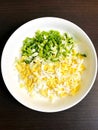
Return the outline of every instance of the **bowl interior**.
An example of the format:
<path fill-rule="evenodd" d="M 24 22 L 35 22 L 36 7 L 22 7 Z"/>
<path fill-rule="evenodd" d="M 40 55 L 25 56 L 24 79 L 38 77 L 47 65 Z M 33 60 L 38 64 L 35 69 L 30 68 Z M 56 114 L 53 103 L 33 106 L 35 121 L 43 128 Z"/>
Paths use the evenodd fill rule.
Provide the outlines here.
<path fill-rule="evenodd" d="M 48 17 L 46 18 L 41 18 L 33 20 L 23 25 L 14 32 L 7 42 L 5 46 L 3 51 L 2 58 L 1 66 L 3 78 L 7 87 L 9 91 L 14 97 L 14 98 L 27 107 L 28 107 L 35 110 L 46 112 L 54 112 L 64 110 L 69 108 L 73 106 L 82 100 L 87 94 L 90 90 L 94 82 L 96 76 L 97 70 L 97 58 L 95 50 L 93 45 L 91 41 L 84 31 L 82 30 L 76 25 L 71 22 L 58 18 L 54 18 Z M 15 57 L 19 56 L 19 52 L 22 45 L 22 42 L 27 36 L 32 37 L 37 30 L 49 30 L 52 29 L 60 31 L 61 33 L 66 32 L 70 33 L 74 38 L 77 42 L 81 51 L 81 52 L 85 52 L 87 55 L 86 62 L 85 60 L 86 69 L 82 77 L 82 86 L 79 92 L 74 96 L 69 96 L 59 100 L 56 102 L 52 103 L 49 101 L 39 98 L 33 98 L 27 93 L 25 89 L 21 89 L 19 86 L 19 83 L 18 74 L 15 68 L 14 61 L 15 63 Z"/>

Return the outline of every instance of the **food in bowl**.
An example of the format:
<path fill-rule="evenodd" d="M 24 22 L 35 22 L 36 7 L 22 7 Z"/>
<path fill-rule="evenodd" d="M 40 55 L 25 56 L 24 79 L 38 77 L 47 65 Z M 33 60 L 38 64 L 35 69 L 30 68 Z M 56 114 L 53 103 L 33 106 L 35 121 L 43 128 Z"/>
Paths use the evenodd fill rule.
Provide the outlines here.
<path fill-rule="evenodd" d="M 85 61 L 87 56 L 85 53 L 81 53 L 78 44 L 70 34 L 65 32 L 66 33 L 61 34 L 60 32 L 56 30 L 42 31 L 38 30 L 33 37 L 26 37 L 23 42 L 20 53 L 20 57 L 18 57 L 15 63 L 17 69 L 19 74 L 20 82 L 20 87 L 24 87 L 29 93 L 29 94 L 34 96 L 38 95 L 53 101 L 57 98 L 62 98 L 66 96 L 74 96 L 79 90 L 81 86 L 82 79 L 82 75 L 84 72 L 86 68 L 84 62 Z"/>
<path fill-rule="evenodd" d="M 90 91 L 95 81 L 97 73 L 97 57 L 95 49 L 93 44 L 89 37 L 87 35 L 80 27 L 69 21 L 64 19 L 53 17 L 46 17 L 42 18 L 38 18 L 30 21 L 26 23 L 17 29 L 11 36 L 8 40 L 5 46 L 2 54 L 1 63 L 1 69 L 3 78 L 7 88 L 14 98 L 19 102 L 25 106 L 33 110 L 44 112 L 57 112 L 68 109 L 76 105 L 77 104 L 86 97 L 86 96 Z M 77 58 L 75 59 L 75 57 L 77 57 L 82 61 L 82 67 L 81 65 L 82 70 L 78 76 L 80 75 L 80 81 L 79 79 L 80 85 L 78 89 L 77 90 L 73 89 L 74 90 L 69 92 L 69 88 L 63 96 L 58 93 L 52 95 L 54 96 L 47 96 L 47 91 L 45 91 L 45 95 L 42 91 L 42 95 L 39 90 L 41 88 L 29 87 L 25 85 L 30 83 L 25 81 L 21 75 L 20 70 L 18 70 L 20 65 L 20 69 L 23 69 L 23 66 L 25 66 L 23 70 L 21 72 L 25 71 L 24 76 L 31 74 L 31 68 L 34 70 L 33 67 L 38 64 L 38 65 L 37 69 L 44 68 L 45 70 L 44 69 L 45 74 L 53 75 L 55 78 L 55 72 L 56 69 L 61 71 L 59 67 L 60 66 L 62 65 L 62 69 L 66 65 L 66 69 L 63 71 L 69 72 L 69 67 L 71 72 L 71 69 L 73 69 L 71 64 L 68 65 L 68 63 L 71 63 L 70 57 L 74 59 L 76 61 L 72 62 L 73 66 L 74 67 L 79 66 L 75 63 L 79 63 L 81 62 L 77 62 Z M 62 57 L 60 54 L 58 58 L 53 57 L 54 54 L 52 50 L 50 54 L 48 59 L 46 56 L 47 53 L 44 53 L 45 55 L 43 55 L 40 53 L 40 57 L 36 56 L 39 54 L 35 53 L 36 58 L 32 59 L 34 58 L 32 56 L 28 56 L 22 55 L 22 48 L 25 44 L 27 35 L 28 39 L 32 41 L 32 39 L 36 36 L 35 32 L 40 29 L 40 32 L 44 31 L 49 32 L 49 30 L 55 31 L 59 31 L 60 35 L 66 37 L 66 35 L 74 41 L 74 47 L 71 47 L 76 51 L 71 51 L 72 53 L 70 54 L 74 54 L 76 55 L 74 57 L 72 56 L 68 54 L 69 51 L 66 51 L 67 53 L 65 56 L 63 56 L 67 64 L 61 64 L 63 61 Z M 40 63 L 36 63 L 36 65 L 34 61 L 38 61 L 42 60 L 43 64 L 39 65 Z M 29 53 L 36 50 L 29 51 L 31 50 L 28 46 L 28 51 Z M 58 76 L 59 75 L 59 71 L 56 71 L 56 75 Z M 44 65 L 48 65 L 49 66 L 45 68 Z M 17 57 L 16 62 L 15 61 L 15 57 Z M 40 72 L 41 74 L 42 70 L 41 72 L 37 70 L 39 74 Z M 55 81 L 52 77 L 51 80 Z M 29 70 L 30 68 L 30 71 L 26 71 L 27 69 Z M 65 72 L 60 76 L 61 76 L 66 73 Z M 71 78 L 72 74 L 71 74 L 69 78 Z M 30 79 L 33 76 L 29 76 Z M 39 78 L 37 78 L 34 80 L 38 79 L 39 82 Z M 49 51 L 46 52 L 50 52 L 50 49 Z M 55 65 L 55 70 L 54 68 Z M 35 73 L 34 71 L 32 72 Z"/>

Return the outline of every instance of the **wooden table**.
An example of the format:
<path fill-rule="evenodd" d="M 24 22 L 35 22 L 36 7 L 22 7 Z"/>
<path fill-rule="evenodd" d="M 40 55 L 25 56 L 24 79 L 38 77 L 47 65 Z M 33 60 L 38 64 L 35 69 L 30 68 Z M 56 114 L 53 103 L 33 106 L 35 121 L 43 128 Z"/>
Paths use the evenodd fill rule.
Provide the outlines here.
<path fill-rule="evenodd" d="M 91 90 L 89 94 L 78 104 L 72 108 L 68 110 L 56 113 L 49 114 L 45 113 L 37 112 L 29 109 L 23 106 L 12 97 L 8 91 L 3 81 L 2 76 L 0 78 L 0 130 L 98 130 L 98 77 L 97 77 L 92 89 Z M 48 16 L 57 17 L 63 18 L 71 21 L 80 26 L 89 36 L 93 42 L 94 45 L 97 52 L 98 52 L 98 0 L 44 0 L 0 0 L 0 55 L 7 40 L 12 33 L 20 26 L 26 22 L 35 18 Z"/>

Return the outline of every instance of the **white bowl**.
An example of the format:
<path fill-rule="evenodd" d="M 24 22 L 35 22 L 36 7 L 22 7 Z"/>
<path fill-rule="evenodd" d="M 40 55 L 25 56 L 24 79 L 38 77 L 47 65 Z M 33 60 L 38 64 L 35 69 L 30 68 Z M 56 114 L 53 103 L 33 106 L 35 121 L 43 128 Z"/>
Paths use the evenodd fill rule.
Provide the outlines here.
<path fill-rule="evenodd" d="M 79 27 L 70 21 L 59 18 L 51 17 L 43 17 L 45 18 L 40 18 L 33 20 L 30 21 L 26 23 L 17 29 L 11 36 L 6 43 L 2 54 L 1 63 L 1 68 L 4 81 L 9 91 L 15 99 L 25 106 L 31 109 L 43 112 L 56 112 L 68 109 L 80 102 L 88 93 L 91 89 L 94 83 L 96 77 L 97 71 L 97 57 L 95 49 L 92 42 L 85 32 Z M 71 97 L 71 96 L 66 97 L 63 99 L 58 100 L 58 101 L 53 103 L 49 101 L 40 99 L 38 98 L 32 98 L 25 90 L 20 88 L 19 85 L 18 78 L 18 74 L 15 68 L 14 61 L 15 63 L 15 57 L 19 56 L 19 51 L 22 45 L 22 41 L 28 36 L 32 37 L 34 33 L 38 30 L 51 30 L 49 29 L 59 30 L 57 31 L 63 32 L 67 32 L 71 34 L 79 44 L 81 50 L 87 54 L 86 63 L 86 70 L 84 73 L 83 77 L 82 86 L 80 90 L 76 95 Z"/>

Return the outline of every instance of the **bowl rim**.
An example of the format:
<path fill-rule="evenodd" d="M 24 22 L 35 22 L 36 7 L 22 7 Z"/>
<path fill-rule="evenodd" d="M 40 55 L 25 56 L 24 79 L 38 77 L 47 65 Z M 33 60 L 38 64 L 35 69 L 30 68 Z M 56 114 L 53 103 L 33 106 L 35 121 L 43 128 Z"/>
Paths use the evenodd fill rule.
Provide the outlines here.
<path fill-rule="evenodd" d="M 97 66 L 98 62 L 97 61 L 97 54 L 93 43 L 90 38 L 85 31 L 76 24 L 68 20 L 62 18 L 56 17 L 39 17 L 41 18 L 37 18 L 29 21 L 23 24 L 13 32 L 6 42 L 3 49 L 1 57 L 1 71 L 3 79 L 4 82 L 7 89 L 14 98 L 15 99 L 24 106 L 30 109 L 41 112 L 51 113 L 63 111 L 73 107 L 74 106 L 84 99 L 86 96 L 90 91 L 93 86 L 96 79 L 98 69 Z M 93 53 L 94 51 L 95 63 L 95 70 L 94 75 L 92 81 L 92 83 L 91 83 L 89 88 L 83 96 L 81 96 L 81 98 L 74 103 L 75 104 L 69 105 L 69 106 L 65 108 L 61 108 L 56 110 L 50 111 L 41 110 L 39 109 L 40 110 L 32 108 L 29 106 L 28 106 L 20 101 L 18 100 L 17 99 L 10 91 L 7 86 L 3 73 L 3 56 L 4 50 L 8 41 L 10 38 L 16 31 L 24 26 L 26 25 L 24 24 L 29 24 L 31 22 L 35 20 L 40 20 L 41 19 L 51 19 L 55 20 L 53 19 L 57 20 L 61 20 L 66 21 L 72 24 L 77 27 L 80 31 L 82 31 L 86 37 L 86 38 L 89 42 L 89 43 L 92 47 Z"/>

